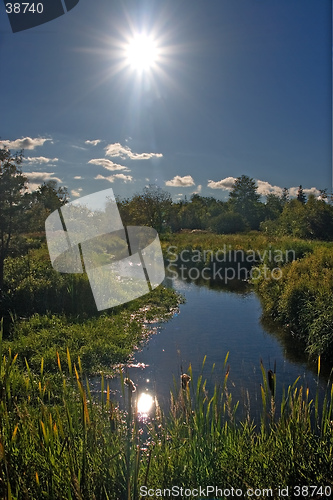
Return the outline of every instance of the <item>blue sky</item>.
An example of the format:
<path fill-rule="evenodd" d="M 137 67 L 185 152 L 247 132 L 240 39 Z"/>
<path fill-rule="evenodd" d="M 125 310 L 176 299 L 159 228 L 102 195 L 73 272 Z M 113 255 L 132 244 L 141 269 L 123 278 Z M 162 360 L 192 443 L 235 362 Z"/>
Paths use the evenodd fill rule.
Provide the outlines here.
<path fill-rule="evenodd" d="M 0 2 L 0 54 L 2 63 L 0 137 L 12 150 L 24 147 L 24 169 L 33 187 L 52 178 L 68 188 L 72 199 L 111 187 L 119 197 L 130 197 L 149 184 L 157 184 L 170 192 L 175 200 L 199 191 L 201 195 L 227 199 L 234 178 L 244 174 L 256 179 L 261 194 L 280 193 L 285 186 L 294 194 L 301 183 L 307 193 L 323 189 L 332 190 L 331 131 L 331 102 L 332 20 L 330 0 L 168 0 L 142 1 L 80 0 L 77 6 L 65 15 L 39 27 L 16 33 L 11 32 L 4 5 Z M 127 64 L 125 48 L 138 33 L 149 35 L 153 39 L 158 52 L 156 63 L 147 70 L 140 71 Z"/>

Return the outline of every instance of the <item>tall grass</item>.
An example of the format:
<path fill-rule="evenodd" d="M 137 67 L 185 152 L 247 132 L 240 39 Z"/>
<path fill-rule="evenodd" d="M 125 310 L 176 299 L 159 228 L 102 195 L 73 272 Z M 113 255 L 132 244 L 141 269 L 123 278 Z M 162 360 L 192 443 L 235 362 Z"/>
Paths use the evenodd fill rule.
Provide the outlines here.
<path fill-rule="evenodd" d="M 262 252 L 269 249 L 278 249 L 283 251 L 291 249 L 295 251 L 296 258 L 300 258 L 309 253 L 319 246 L 330 246 L 329 243 L 311 241 L 285 236 L 268 236 L 260 232 L 254 231 L 247 233 L 224 235 L 220 235 L 208 233 L 201 234 L 195 233 L 184 233 L 174 234 L 169 237 L 162 238 L 162 248 L 166 257 L 168 248 L 173 245 L 177 248 L 173 250 L 176 253 L 184 249 L 205 251 L 210 250 L 214 252 L 232 249 L 233 250 L 250 250 Z"/>
<path fill-rule="evenodd" d="M 130 386 L 125 386 L 123 377 L 120 382 L 128 411 L 121 412 L 112 400 L 108 383 L 101 377 L 101 398 L 93 398 L 79 358 L 74 362 L 68 350 L 64 364 L 57 355 L 55 361 L 59 385 L 54 393 L 42 360 L 38 373 L 26 363 L 26 370 L 20 371 L 17 367 L 18 358 L 9 351 L 0 353 L 0 497 L 4 499 L 84 499 L 135 500 L 139 498 L 141 487 L 156 489 L 170 488 L 174 485 L 185 488 L 212 485 L 222 488 L 271 488 L 276 492 L 277 486 L 310 485 L 314 484 L 332 487 L 333 435 L 332 429 L 333 409 L 333 389 L 329 390 L 323 404 L 295 382 L 284 395 L 279 409 L 275 408 L 275 398 L 263 367 L 261 422 L 256 426 L 249 415 L 242 421 L 237 420 L 237 405 L 228 389 L 229 368 L 225 359 L 223 380 L 215 386 L 213 393 L 209 394 L 201 374 L 195 382 L 190 366 L 188 372 L 192 379 L 184 390 L 176 380 L 171 398 L 170 411 L 163 415 L 157 404 L 154 416 L 146 423 L 139 420 Z"/>
<path fill-rule="evenodd" d="M 280 280 L 268 279 L 261 279 L 256 284 L 265 313 L 275 319 L 288 326 L 290 331 L 304 342 L 304 348 L 311 356 L 315 358 L 321 355 L 327 359 L 332 359 L 333 353 L 333 256 L 331 247 L 316 247 L 312 253 L 297 261 L 287 264 L 283 269 L 283 275 Z"/>

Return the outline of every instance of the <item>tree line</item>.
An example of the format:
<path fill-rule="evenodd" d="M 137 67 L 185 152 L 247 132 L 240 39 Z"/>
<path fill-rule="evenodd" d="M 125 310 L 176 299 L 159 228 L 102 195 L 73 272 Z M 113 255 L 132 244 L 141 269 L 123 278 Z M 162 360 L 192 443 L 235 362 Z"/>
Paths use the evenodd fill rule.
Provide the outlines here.
<path fill-rule="evenodd" d="M 137 194 L 130 198 L 117 201 L 124 225 L 148 225 L 154 227 L 159 233 L 168 232 L 177 232 L 181 230 L 205 230 L 220 234 L 227 234 L 257 230 L 270 235 L 288 235 L 301 238 L 329 240 L 333 240 L 333 207 L 327 201 L 326 191 L 321 191 L 320 199 L 311 194 L 307 199 L 300 184 L 296 198 L 290 199 L 288 189 L 284 188 L 281 195 L 271 194 L 266 195 L 265 202 L 260 200 L 255 180 L 243 174 L 235 180 L 227 201 L 218 200 L 213 197 L 205 197 L 195 193 L 188 199 L 173 202 L 170 194 L 159 187 L 151 185 L 143 189 L 143 193 Z"/>
<path fill-rule="evenodd" d="M 302 238 L 329 240 L 333 240 L 333 207 L 327 202 L 325 190 L 319 200 L 311 194 L 307 200 L 301 185 L 296 198 L 290 200 L 288 190 L 284 189 L 281 196 L 268 194 L 265 201 L 260 200 L 255 180 L 243 174 L 235 180 L 227 201 L 218 200 L 213 197 L 205 197 L 195 193 L 188 199 L 173 202 L 170 194 L 157 186 L 151 185 L 144 188 L 142 193 L 136 194 L 130 198 L 117 200 L 118 205 L 124 225 L 146 225 L 154 228 L 160 233 L 171 233 L 183 230 L 203 230 L 221 234 L 226 234 L 258 230 L 270 235 L 289 235 Z M 22 252 L 19 243 L 20 235 L 43 232 L 46 218 L 52 212 L 67 203 L 69 199 L 67 189 L 58 186 L 56 181 L 52 180 L 43 183 L 34 191 L 28 189 L 28 180 L 22 171 L 23 152 L 12 154 L 8 148 L 2 148 L 0 152 L 0 288 L 2 289 L 4 274 L 4 263 L 7 256 Z"/>

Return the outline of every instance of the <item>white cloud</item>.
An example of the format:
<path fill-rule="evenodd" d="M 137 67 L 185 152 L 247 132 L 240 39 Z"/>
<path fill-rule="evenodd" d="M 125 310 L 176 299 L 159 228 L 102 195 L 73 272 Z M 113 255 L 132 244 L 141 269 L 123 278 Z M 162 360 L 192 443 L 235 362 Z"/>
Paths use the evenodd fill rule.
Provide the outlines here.
<path fill-rule="evenodd" d="M 71 191 L 71 195 L 74 197 L 80 197 L 80 193 L 79 190 L 76 190 L 72 189 Z"/>
<path fill-rule="evenodd" d="M 62 180 L 60 178 L 54 177 L 54 172 L 35 172 L 25 173 L 24 171 L 24 177 L 25 175 L 28 179 L 28 191 L 33 191 L 37 189 L 43 182 L 46 182 L 50 180 L 54 180 L 62 184 Z"/>
<path fill-rule="evenodd" d="M 98 139 L 96 140 L 86 140 L 85 143 L 86 144 L 95 146 L 99 144 L 102 141 Z"/>
<path fill-rule="evenodd" d="M 166 186 L 177 187 L 187 187 L 192 186 L 195 184 L 193 178 L 189 175 L 182 177 L 178 175 L 172 179 L 164 182 Z"/>
<path fill-rule="evenodd" d="M 321 196 L 320 195 L 320 190 L 314 187 L 310 188 L 303 188 L 303 191 L 306 196 L 308 196 L 311 194 L 317 197 Z M 292 197 L 297 197 L 298 189 L 299 191 L 299 186 L 297 187 L 293 187 L 289 188 L 289 195 Z"/>
<path fill-rule="evenodd" d="M 265 196 L 269 194 L 273 194 L 279 196 L 281 196 L 283 191 L 281 187 L 278 186 L 274 186 L 269 183 L 265 181 L 257 180 L 256 182 L 258 187 L 257 192 L 259 194 L 263 196 Z"/>
<path fill-rule="evenodd" d="M 100 174 L 95 177 L 96 180 L 106 180 L 111 183 L 112 183 L 117 179 L 123 180 L 125 183 L 130 182 L 133 180 L 133 177 L 129 175 L 126 175 L 121 173 L 119 174 L 115 174 L 107 177 L 100 175 Z"/>
<path fill-rule="evenodd" d="M 1 144 L 9 148 L 10 149 L 14 149 L 18 150 L 22 149 L 33 150 L 38 146 L 43 146 L 46 141 L 52 141 L 52 139 L 48 138 L 34 138 L 26 137 L 21 139 L 17 139 L 13 141 L 9 141 L 7 140 L 1 141 Z"/>
<path fill-rule="evenodd" d="M 208 187 L 212 189 L 216 189 L 231 190 L 236 180 L 236 178 L 232 177 L 228 177 L 218 181 L 209 180 L 207 186 Z"/>
<path fill-rule="evenodd" d="M 127 167 L 119 164 L 117 164 L 110 160 L 103 158 L 99 158 L 101 159 L 93 159 L 88 162 L 90 164 L 98 165 L 103 167 L 108 170 L 112 171 L 121 170 L 130 171 Z"/>
<path fill-rule="evenodd" d="M 29 157 L 25 158 L 25 161 L 29 163 L 46 164 L 53 162 L 57 162 L 60 160 L 57 158 L 49 158 L 41 156 L 39 157 Z"/>
<path fill-rule="evenodd" d="M 281 196 L 283 192 L 282 188 L 278 186 L 270 184 L 269 182 L 260 180 L 256 180 L 257 188 L 257 193 L 262 196 L 265 196 L 269 194 L 273 194 L 279 196 Z M 212 189 L 216 189 L 231 190 L 236 179 L 237 178 L 232 177 L 228 177 L 217 182 L 209 180 L 207 186 Z M 316 197 L 320 196 L 320 192 L 317 188 L 313 187 L 308 189 L 304 188 L 303 191 L 306 196 L 312 194 L 316 196 Z M 296 198 L 299 187 L 291 187 L 289 190 L 289 195 Z"/>
<path fill-rule="evenodd" d="M 128 146 L 123 146 L 119 143 L 115 143 L 113 144 L 109 144 L 105 149 L 106 155 L 113 157 L 119 157 L 123 159 L 128 158 L 132 160 L 147 160 L 151 158 L 159 158 L 164 156 L 160 153 L 133 153 Z"/>
<path fill-rule="evenodd" d="M 55 180 L 60 183 L 62 183 L 62 180 L 56 177 L 54 177 L 54 172 L 32 172 L 28 173 L 24 173 L 24 177 L 25 175 L 27 177 L 29 181 L 36 182 L 42 182 L 50 180 Z"/>
<path fill-rule="evenodd" d="M 308 189 L 306 188 L 303 190 L 305 194 L 305 195 L 309 196 L 308 195 L 312 194 L 318 197 L 319 195 L 320 197 L 320 190 L 314 187 Z"/>

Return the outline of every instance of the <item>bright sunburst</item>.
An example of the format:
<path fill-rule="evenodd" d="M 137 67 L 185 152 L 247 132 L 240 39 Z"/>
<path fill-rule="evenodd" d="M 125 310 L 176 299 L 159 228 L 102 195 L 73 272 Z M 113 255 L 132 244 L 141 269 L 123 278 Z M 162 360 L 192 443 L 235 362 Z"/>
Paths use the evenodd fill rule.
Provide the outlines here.
<path fill-rule="evenodd" d="M 126 48 L 126 55 L 127 63 L 133 68 L 139 71 L 148 70 L 152 68 L 156 64 L 158 56 L 158 51 L 154 40 L 150 37 L 144 34 L 139 34 L 134 36 L 132 40 L 130 40 Z"/>

